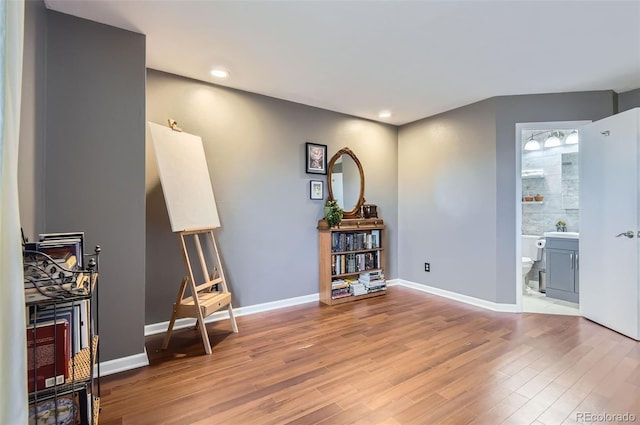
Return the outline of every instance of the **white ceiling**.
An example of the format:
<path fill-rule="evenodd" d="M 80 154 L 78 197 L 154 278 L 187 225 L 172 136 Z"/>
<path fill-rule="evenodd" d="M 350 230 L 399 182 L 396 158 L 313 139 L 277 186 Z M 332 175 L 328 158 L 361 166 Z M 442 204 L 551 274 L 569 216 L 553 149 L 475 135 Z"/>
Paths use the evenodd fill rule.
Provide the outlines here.
<path fill-rule="evenodd" d="M 497 95 L 506 95 L 612 89 L 621 92 L 640 87 L 640 1 L 392 1 L 216 1 L 152 0 L 133 1 L 113 0 L 46 0 L 47 8 L 147 35 L 147 67 L 210 82 L 357 116 L 399 125 Z M 231 73 L 230 78 L 220 84 L 208 72 L 215 66 L 225 66 Z M 392 118 L 381 120 L 377 115 L 381 109 L 391 109 Z"/>

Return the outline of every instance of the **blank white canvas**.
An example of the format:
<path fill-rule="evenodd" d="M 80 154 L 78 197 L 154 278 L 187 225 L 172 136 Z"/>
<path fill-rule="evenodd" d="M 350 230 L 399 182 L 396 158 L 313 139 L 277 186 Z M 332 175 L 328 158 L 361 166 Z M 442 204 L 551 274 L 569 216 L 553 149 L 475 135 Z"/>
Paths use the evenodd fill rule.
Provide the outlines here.
<path fill-rule="evenodd" d="M 173 232 L 177 232 L 191 229 L 220 227 L 220 223 L 211 182 L 201 138 L 187 133 L 175 131 L 168 127 L 149 122 L 152 143 L 155 151 L 160 179 Z"/>

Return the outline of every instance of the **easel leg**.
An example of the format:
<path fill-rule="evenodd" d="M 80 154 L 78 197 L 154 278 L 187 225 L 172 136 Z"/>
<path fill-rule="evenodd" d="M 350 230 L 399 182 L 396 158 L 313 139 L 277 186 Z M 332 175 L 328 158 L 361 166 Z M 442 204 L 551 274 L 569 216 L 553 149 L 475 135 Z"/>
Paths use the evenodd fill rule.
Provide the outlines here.
<path fill-rule="evenodd" d="M 201 312 L 199 312 L 197 322 L 201 335 L 206 354 L 209 355 L 212 353 L 211 347 L 208 335 L 206 326 Z"/>
<path fill-rule="evenodd" d="M 223 292 L 228 292 L 228 288 L 226 282 L 218 249 L 213 232 L 214 231 L 210 231 L 209 233 L 214 250 L 215 255 L 218 267 L 218 272 L 222 280 L 221 283 Z M 228 306 L 228 311 L 231 323 L 232 329 L 234 333 L 238 333 L 238 329 L 233 310 L 231 301 Z"/>
<path fill-rule="evenodd" d="M 162 350 L 166 350 L 168 346 L 169 342 L 175 322 L 176 317 L 176 313 L 175 308 L 169 323 L 167 331 L 164 338 L 162 346 Z"/>
<path fill-rule="evenodd" d="M 228 306 L 228 311 L 231 323 L 232 329 L 234 333 L 238 333 L 238 329 L 235 318 L 233 310 L 232 305 L 230 302 Z"/>
<path fill-rule="evenodd" d="M 177 314 L 177 306 L 181 301 L 184 295 L 188 278 L 186 275 L 182 280 L 180 288 L 176 300 L 166 334 L 163 341 L 162 349 L 166 351 L 170 339 L 175 322 Z"/>

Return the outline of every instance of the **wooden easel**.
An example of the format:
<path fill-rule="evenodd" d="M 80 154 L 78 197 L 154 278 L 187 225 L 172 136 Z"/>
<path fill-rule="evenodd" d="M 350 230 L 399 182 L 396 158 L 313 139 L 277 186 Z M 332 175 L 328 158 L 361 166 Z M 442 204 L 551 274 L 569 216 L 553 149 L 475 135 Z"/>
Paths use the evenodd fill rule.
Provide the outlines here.
<path fill-rule="evenodd" d="M 174 304 L 171 319 L 161 348 L 166 349 L 168 345 L 176 319 L 181 318 L 197 318 L 196 327 L 200 332 L 206 353 L 211 355 L 211 347 L 205 324 L 204 318 L 227 306 L 233 332 L 237 334 L 238 330 L 231 303 L 231 294 L 228 289 L 213 232 L 213 227 L 203 229 L 191 229 L 178 232 L 183 256 L 188 274 L 183 279 Z M 186 243 L 186 236 L 193 236 L 203 276 L 208 280 L 200 284 L 196 283 Z M 205 237 L 210 237 L 216 264 L 212 269 L 208 267 L 200 240 L 201 235 Z M 189 287 L 191 295 L 185 297 L 186 288 Z"/>
<path fill-rule="evenodd" d="M 228 289 L 213 232 L 215 228 L 221 227 L 201 137 L 183 132 L 175 120 L 168 118 L 168 127 L 149 122 L 149 128 L 158 166 L 158 170 L 173 232 L 178 233 L 187 274 L 183 279 L 174 304 L 171 319 L 161 348 L 167 349 L 176 318 L 196 318 L 196 326 L 200 331 L 206 353 L 211 355 L 211 348 L 205 324 L 204 318 L 227 305 L 233 331 L 238 332 L 231 304 L 231 294 Z M 197 284 L 187 248 L 186 239 L 192 235 L 201 268 L 203 282 Z M 206 252 L 210 260 L 215 260 L 216 264 L 211 268 L 207 263 L 200 239 L 202 235 L 205 239 L 210 237 L 212 250 Z"/>

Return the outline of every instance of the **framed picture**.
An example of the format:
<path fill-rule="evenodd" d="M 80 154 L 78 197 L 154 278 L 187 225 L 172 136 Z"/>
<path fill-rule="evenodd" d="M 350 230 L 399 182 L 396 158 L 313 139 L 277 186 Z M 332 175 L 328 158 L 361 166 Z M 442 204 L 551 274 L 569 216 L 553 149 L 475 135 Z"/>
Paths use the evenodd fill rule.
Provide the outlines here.
<path fill-rule="evenodd" d="M 62 249 L 66 247 L 72 249 L 73 253 L 76 257 L 77 264 L 79 268 L 84 268 L 84 232 L 72 232 L 70 233 L 45 233 L 39 234 L 40 243 L 38 241 L 36 249 L 46 253 L 52 249 Z"/>
<path fill-rule="evenodd" d="M 306 172 L 314 174 L 327 174 L 327 160 L 326 156 L 327 150 L 327 146 L 325 145 L 306 142 Z"/>
<path fill-rule="evenodd" d="M 324 197 L 324 182 L 320 180 L 311 180 L 310 183 L 310 199 L 315 200 L 322 200 Z"/>

